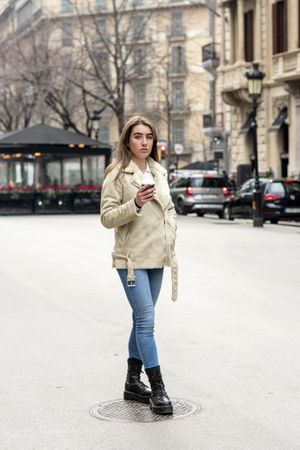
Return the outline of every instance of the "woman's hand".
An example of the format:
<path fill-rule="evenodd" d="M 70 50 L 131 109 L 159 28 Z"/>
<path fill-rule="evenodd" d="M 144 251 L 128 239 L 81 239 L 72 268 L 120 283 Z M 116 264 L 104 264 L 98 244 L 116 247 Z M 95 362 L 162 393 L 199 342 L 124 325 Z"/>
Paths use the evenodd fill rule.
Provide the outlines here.
<path fill-rule="evenodd" d="M 141 208 L 144 204 L 153 199 L 155 194 L 155 186 L 153 185 L 144 185 L 146 186 L 142 186 L 137 192 L 135 199 L 136 204 Z"/>

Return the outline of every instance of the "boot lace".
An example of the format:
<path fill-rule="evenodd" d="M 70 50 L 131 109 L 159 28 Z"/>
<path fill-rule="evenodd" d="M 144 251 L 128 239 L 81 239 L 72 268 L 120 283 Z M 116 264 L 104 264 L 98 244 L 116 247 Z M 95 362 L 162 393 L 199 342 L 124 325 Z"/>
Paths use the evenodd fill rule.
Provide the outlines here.
<path fill-rule="evenodd" d="M 161 378 L 161 377 L 157 376 L 159 377 L 155 377 L 152 381 L 151 379 L 151 385 L 152 391 L 156 393 L 157 394 L 166 396 L 167 395 L 165 389 L 164 384 Z"/>

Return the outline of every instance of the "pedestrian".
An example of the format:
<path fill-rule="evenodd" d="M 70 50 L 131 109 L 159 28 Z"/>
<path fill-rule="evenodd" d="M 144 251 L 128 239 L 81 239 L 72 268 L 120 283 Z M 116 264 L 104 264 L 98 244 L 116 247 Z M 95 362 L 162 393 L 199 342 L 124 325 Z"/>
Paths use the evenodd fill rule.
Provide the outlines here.
<path fill-rule="evenodd" d="M 172 276 L 172 299 L 177 300 L 177 265 L 174 250 L 176 234 L 176 213 L 170 195 L 166 170 L 158 163 L 157 148 L 157 133 L 154 125 L 146 118 L 136 116 L 128 120 L 123 129 L 113 162 L 107 168 L 102 188 L 101 199 L 101 222 L 107 228 L 115 228 L 115 246 L 112 254 L 113 265 L 117 270 L 132 310 L 133 323 L 129 339 L 128 348 L 129 353 L 127 377 L 125 382 L 124 399 L 137 401 L 143 403 L 149 403 L 153 412 L 159 414 L 173 414 L 173 406 L 166 392 L 161 373 L 154 333 L 154 310 L 161 289 L 164 267 L 170 265 Z M 143 364 L 150 383 L 151 391 L 140 379 Z"/>

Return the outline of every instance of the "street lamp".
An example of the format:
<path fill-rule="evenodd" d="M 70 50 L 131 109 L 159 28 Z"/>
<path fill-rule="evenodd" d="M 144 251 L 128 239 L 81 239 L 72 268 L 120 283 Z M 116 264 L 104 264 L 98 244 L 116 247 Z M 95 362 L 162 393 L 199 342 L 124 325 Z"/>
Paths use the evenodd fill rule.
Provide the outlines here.
<path fill-rule="evenodd" d="M 101 117 L 100 113 L 101 111 L 94 110 L 92 115 L 91 120 L 93 123 L 93 128 L 95 132 L 95 140 L 98 140 L 100 128 L 100 123 Z"/>
<path fill-rule="evenodd" d="M 257 122 L 256 118 L 257 114 L 257 101 L 260 96 L 262 91 L 262 85 L 264 76 L 265 78 L 265 73 L 259 70 L 259 64 L 253 62 L 251 69 L 245 74 L 247 78 L 248 82 L 248 93 L 252 101 L 253 114 L 251 115 L 252 119 L 251 127 L 253 131 L 253 140 L 254 162 L 255 181 L 255 185 L 253 201 L 253 227 L 263 227 L 262 195 L 261 188 L 259 180 L 258 157 L 257 144 Z"/>

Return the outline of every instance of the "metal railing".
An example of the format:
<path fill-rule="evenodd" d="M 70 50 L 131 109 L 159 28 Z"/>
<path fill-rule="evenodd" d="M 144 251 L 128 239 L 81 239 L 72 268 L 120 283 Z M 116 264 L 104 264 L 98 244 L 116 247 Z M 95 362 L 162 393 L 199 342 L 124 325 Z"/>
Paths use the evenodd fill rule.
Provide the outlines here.
<path fill-rule="evenodd" d="M 219 61 L 220 57 L 220 44 L 216 43 L 213 42 L 202 47 L 202 62 L 207 62 L 212 60 Z"/>
<path fill-rule="evenodd" d="M 223 128 L 223 113 L 218 113 L 214 114 L 207 114 L 203 115 L 203 128 Z"/>

